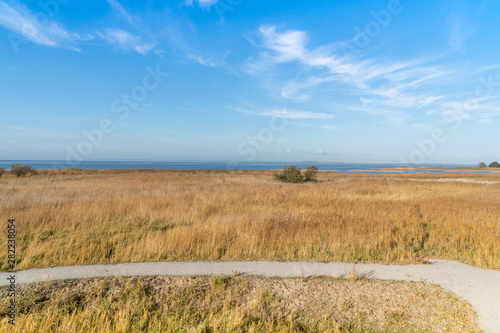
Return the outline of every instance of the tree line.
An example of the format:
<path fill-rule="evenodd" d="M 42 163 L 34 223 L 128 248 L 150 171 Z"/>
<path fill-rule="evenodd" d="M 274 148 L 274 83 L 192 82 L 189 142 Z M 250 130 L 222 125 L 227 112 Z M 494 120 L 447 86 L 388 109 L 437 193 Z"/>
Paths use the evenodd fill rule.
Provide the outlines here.
<path fill-rule="evenodd" d="M 499 163 L 495 161 L 491 163 L 487 166 L 485 162 L 483 162 L 479 163 L 478 167 L 481 168 L 487 168 L 485 167 L 494 168 L 500 168 L 500 163 Z"/>

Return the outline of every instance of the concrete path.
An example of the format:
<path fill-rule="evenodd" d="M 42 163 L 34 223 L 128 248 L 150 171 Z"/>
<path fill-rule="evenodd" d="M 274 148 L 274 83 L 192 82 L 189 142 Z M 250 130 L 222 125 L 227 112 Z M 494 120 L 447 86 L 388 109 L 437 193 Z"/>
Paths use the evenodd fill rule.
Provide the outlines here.
<path fill-rule="evenodd" d="M 104 265 L 73 266 L 33 269 L 16 272 L 16 283 L 28 283 L 49 280 L 74 279 L 113 276 L 181 275 L 198 275 L 221 274 L 229 275 L 235 273 L 268 276 L 293 277 L 321 275 L 340 277 L 346 277 L 352 269 L 353 265 L 348 263 L 285 262 L 255 261 L 237 261 L 199 262 L 157 262 Z M 405 266 L 374 264 L 359 264 L 355 266 L 357 273 L 367 278 L 378 279 L 414 281 L 420 281 L 439 285 L 448 290 L 454 292 L 470 303 L 475 308 L 486 331 L 493 333 L 500 332 L 500 271 L 489 270 L 473 267 L 454 261 L 430 259 L 431 265 L 409 265 Z M 5 285 L 9 283 L 7 279 L 12 273 L 1 272 L 0 277 L 0 285 Z"/>

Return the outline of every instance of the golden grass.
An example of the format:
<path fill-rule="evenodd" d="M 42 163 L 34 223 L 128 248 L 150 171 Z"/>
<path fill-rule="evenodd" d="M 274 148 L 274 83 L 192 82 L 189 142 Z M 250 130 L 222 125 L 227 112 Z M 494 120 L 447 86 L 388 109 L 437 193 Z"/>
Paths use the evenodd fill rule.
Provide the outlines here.
<path fill-rule="evenodd" d="M 41 171 L 38 176 L 24 178 L 0 177 L 0 209 L 4 219 L 16 218 L 18 269 L 59 265 L 132 262 L 168 260 L 237 259 L 262 258 L 281 260 L 292 259 L 337 260 L 341 261 L 411 263 L 420 262 L 426 256 L 460 260 L 481 267 L 500 269 L 500 184 L 483 184 L 429 181 L 437 178 L 451 180 L 465 177 L 481 181 L 500 181 L 499 175 L 454 175 L 450 174 L 422 175 L 346 175 L 321 172 L 318 183 L 286 184 L 273 181 L 272 172 L 260 171 L 249 172 L 115 171 Z M 7 269 L 7 250 L 0 252 L 1 269 Z M 6 234 L 0 238 L 0 248 L 6 249 Z"/>
<path fill-rule="evenodd" d="M 406 283 L 386 281 L 364 281 L 352 282 L 327 278 L 293 279 L 275 279 L 213 276 L 209 277 L 154 277 L 91 279 L 76 281 L 62 281 L 20 286 L 18 298 L 18 316 L 15 327 L 7 323 L 7 300 L 4 287 L 0 289 L 0 331 L 5 332 L 164 332 L 479 332 L 476 316 L 471 306 L 457 299 L 451 294 L 436 286 L 417 283 Z"/>

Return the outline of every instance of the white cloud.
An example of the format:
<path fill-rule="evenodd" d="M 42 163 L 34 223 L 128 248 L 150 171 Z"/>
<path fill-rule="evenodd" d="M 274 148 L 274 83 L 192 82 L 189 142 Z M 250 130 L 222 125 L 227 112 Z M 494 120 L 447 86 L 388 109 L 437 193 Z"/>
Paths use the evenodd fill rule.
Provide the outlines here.
<path fill-rule="evenodd" d="M 454 49 L 458 51 L 463 51 L 464 45 L 467 40 L 475 33 L 476 29 L 472 28 L 470 24 L 467 20 L 465 14 L 461 9 L 455 8 L 451 13 L 449 17 L 447 22 L 448 38 L 448 44 Z"/>
<path fill-rule="evenodd" d="M 285 108 L 279 108 L 275 109 L 261 111 L 255 111 L 249 110 L 235 109 L 236 111 L 249 114 L 260 116 L 273 117 L 277 117 L 291 119 L 330 119 L 334 117 L 333 115 L 322 113 L 317 113 L 306 111 L 293 110 Z"/>
<path fill-rule="evenodd" d="M 276 26 L 261 26 L 258 31 L 261 43 L 256 42 L 252 43 L 261 49 L 257 57 L 251 58 L 246 65 L 246 69 L 250 74 L 264 77 L 268 83 L 270 76 L 276 81 L 280 73 L 278 66 L 287 63 L 294 63 L 304 67 L 304 70 L 299 69 L 295 78 L 291 81 L 285 82 L 278 82 L 274 84 L 282 97 L 300 102 L 313 100 L 314 94 L 318 95 L 318 86 L 323 85 L 329 87 L 329 92 L 334 91 L 343 99 L 350 98 L 350 102 L 344 102 L 348 109 L 380 115 L 388 118 L 395 123 L 399 123 L 405 119 L 403 109 L 417 109 L 437 104 L 445 96 L 437 95 L 428 87 L 451 73 L 426 64 L 433 60 L 423 58 L 405 61 L 384 62 L 373 59 L 363 59 L 362 54 L 355 56 L 346 56 L 340 47 L 343 43 L 339 42 L 314 48 L 309 46 L 309 38 L 306 32 L 297 30 L 279 31 Z M 306 73 L 306 77 L 300 73 Z"/>
<path fill-rule="evenodd" d="M 0 25 L 25 38 L 35 43 L 48 46 L 66 48 L 80 51 L 77 42 L 93 39 L 93 35 L 88 35 L 82 36 L 79 34 L 67 31 L 64 27 L 53 20 L 43 21 L 39 20 L 37 15 L 29 10 L 26 6 L 15 2 L 11 6 L 4 1 L 0 1 Z M 113 29 L 109 28 L 97 33 L 105 42 L 111 45 L 116 46 L 123 50 L 133 50 L 144 55 L 153 49 L 154 45 L 143 41 L 142 38 L 120 29 Z M 118 11 L 132 24 L 134 23 L 131 17 L 116 0 L 108 0 L 109 4 Z"/>
<path fill-rule="evenodd" d="M 1 125 L 0 124 L 0 128 L 4 128 L 17 131 L 21 131 L 26 132 L 22 135 L 29 135 L 31 134 L 36 135 L 39 137 L 43 135 L 43 137 L 74 139 L 79 135 L 71 133 L 67 133 L 63 131 L 53 129 L 37 128 L 33 128 L 17 126 Z"/>
<path fill-rule="evenodd" d="M 193 2 L 197 2 L 199 7 L 206 9 L 208 9 L 218 1 L 219 0 L 186 0 L 185 3 L 189 6 L 193 6 Z"/>
<path fill-rule="evenodd" d="M 421 82 L 425 78 L 424 74 L 434 77 L 445 73 L 437 71 L 433 68 L 420 67 L 425 60 L 421 59 L 403 62 L 383 63 L 376 63 L 371 60 L 357 60 L 351 57 L 347 57 L 340 53 L 339 44 L 326 45 L 315 48 L 307 48 L 308 37 L 306 32 L 293 30 L 278 33 L 276 26 L 262 26 L 258 29 L 263 43 L 263 47 L 268 51 L 261 52 L 259 60 L 249 64 L 255 70 L 260 68 L 267 69 L 270 65 L 291 62 L 296 62 L 314 68 L 327 70 L 329 74 L 321 77 L 310 77 L 308 86 L 333 81 L 341 81 L 350 83 L 363 88 L 369 88 L 370 80 L 379 79 L 391 82 L 404 83 L 414 85 Z"/>
<path fill-rule="evenodd" d="M 217 63 L 215 59 L 214 58 L 202 57 L 202 56 L 189 53 L 188 52 L 187 57 L 188 59 L 193 60 L 204 66 L 210 67 L 214 67 L 217 66 Z"/>
<path fill-rule="evenodd" d="M 155 50 L 154 53 L 156 54 L 161 58 L 162 58 L 164 53 L 166 53 L 166 51 L 162 50 Z"/>
<path fill-rule="evenodd" d="M 134 35 L 126 31 L 120 29 L 112 28 L 114 29 L 108 28 L 103 31 L 100 35 L 103 40 L 109 44 L 116 46 L 125 51 L 133 50 L 143 55 L 147 54 L 150 51 L 154 48 L 154 45 L 149 43 L 143 42 L 142 38 Z"/>
<path fill-rule="evenodd" d="M 417 129 L 421 131 L 428 132 L 436 128 L 436 125 L 425 123 L 415 123 L 411 125 L 413 126 L 412 127 Z"/>
<path fill-rule="evenodd" d="M 290 82 L 282 89 L 281 96 L 285 98 L 297 101 L 305 101 L 310 100 L 311 96 L 309 94 L 301 93 L 301 91 L 309 89 L 317 86 L 321 84 L 327 83 L 335 80 L 335 77 L 331 75 L 328 75 L 324 77 L 316 77 L 314 76 L 303 79 L 299 81 L 294 81 Z"/>
<path fill-rule="evenodd" d="M 421 108 L 439 100 L 443 98 L 443 96 L 433 96 L 412 94 L 408 94 L 402 93 L 396 89 L 392 88 L 386 91 L 378 90 L 374 90 L 373 93 L 384 98 L 374 99 L 360 98 L 361 102 L 365 105 L 369 105 L 373 107 L 379 106 L 382 107 L 409 108 Z"/>
<path fill-rule="evenodd" d="M 333 130 L 337 129 L 337 127 L 329 125 L 325 125 L 323 126 L 320 127 L 327 130 Z"/>
<path fill-rule="evenodd" d="M 134 20 L 130 14 L 122 7 L 118 1 L 114 0 L 107 0 L 111 7 L 120 13 L 131 25 L 135 26 L 135 24 Z"/>
<path fill-rule="evenodd" d="M 487 123 L 492 121 L 492 118 L 500 116 L 500 98 L 489 96 L 491 97 L 476 98 L 472 98 L 465 100 L 451 100 L 441 103 L 440 110 L 433 110 L 431 114 L 440 114 L 443 123 L 451 122 L 476 120 L 481 123 Z"/>
<path fill-rule="evenodd" d="M 133 50 L 143 55 L 149 53 L 158 44 L 154 40 L 154 34 L 146 28 L 141 17 L 141 16 L 131 14 L 116 0 L 106 0 L 111 7 L 118 13 L 118 16 L 125 20 L 133 29 L 138 35 L 136 35 L 122 29 L 105 29 L 103 33 L 100 34 L 103 39 L 109 44 L 120 47 L 124 51 Z M 154 53 L 158 55 L 161 58 L 164 51 L 160 50 L 154 50 Z M 143 39 L 144 35 L 147 38 L 144 38 L 150 42 L 144 42 Z"/>
<path fill-rule="evenodd" d="M 326 155 L 337 156 L 342 155 L 338 153 L 328 152 L 323 149 L 319 149 L 316 151 L 300 151 L 301 154 L 317 155 L 321 155 L 326 156 Z"/>
<path fill-rule="evenodd" d="M 9 30 L 37 44 L 55 47 L 66 48 L 80 51 L 76 43 L 77 41 L 88 40 L 94 38 L 90 35 L 82 36 L 78 34 L 67 31 L 63 26 L 51 19 L 47 19 L 47 21 L 43 21 L 28 9 L 25 5 L 14 2 L 10 5 L 3 1 L 0 1 L 0 25 Z"/>
<path fill-rule="evenodd" d="M 288 31 L 280 34 L 276 32 L 276 26 L 265 27 L 267 26 L 261 26 L 259 30 L 264 40 L 265 46 L 269 49 L 275 51 L 274 60 L 276 62 L 287 62 L 299 60 L 305 60 L 307 51 L 306 52 L 305 46 L 307 43 L 307 36 L 305 32 L 299 31 Z"/>

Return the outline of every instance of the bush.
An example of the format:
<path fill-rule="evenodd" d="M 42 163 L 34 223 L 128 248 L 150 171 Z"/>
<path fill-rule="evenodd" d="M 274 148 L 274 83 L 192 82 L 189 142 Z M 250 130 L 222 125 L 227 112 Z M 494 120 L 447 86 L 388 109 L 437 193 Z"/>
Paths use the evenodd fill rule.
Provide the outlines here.
<path fill-rule="evenodd" d="M 20 163 L 15 163 L 11 165 L 11 173 L 17 176 L 18 177 L 25 176 L 29 174 L 32 175 L 37 174 L 37 171 L 31 168 L 32 167 L 28 165 L 18 164 Z"/>
<path fill-rule="evenodd" d="M 491 168 L 500 168 L 500 164 L 499 163 L 495 161 L 495 162 L 492 163 L 488 166 Z"/>
<path fill-rule="evenodd" d="M 478 167 L 481 168 L 486 168 L 487 166 L 484 162 L 480 162 L 482 163 L 479 163 Z"/>
<path fill-rule="evenodd" d="M 310 181 L 316 181 L 316 178 L 318 170 L 317 166 L 308 166 L 304 175 L 301 173 L 301 169 L 293 165 L 292 165 L 288 167 L 285 166 L 282 173 L 277 173 L 273 176 L 276 180 L 289 183 L 302 183 Z"/>
<path fill-rule="evenodd" d="M 301 169 L 295 166 L 292 165 L 287 168 L 286 166 L 285 166 L 282 173 L 276 173 L 274 176 L 275 179 L 283 182 L 292 183 L 303 183 L 304 181 L 304 177 L 301 173 Z"/>
<path fill-rule="evenodd" d="M 318 167 L 313 165 L 314 166 L 311 166 L 307 167 L 305 174 L 305 181 L 317 181 L 317 179 Z"/>
<path fill-rule="evenodd" d="M 0 178 L 5 172 L 5 168 L 4 167 L 0 167 Z"/>

